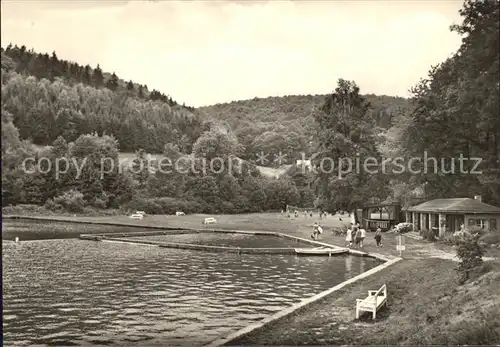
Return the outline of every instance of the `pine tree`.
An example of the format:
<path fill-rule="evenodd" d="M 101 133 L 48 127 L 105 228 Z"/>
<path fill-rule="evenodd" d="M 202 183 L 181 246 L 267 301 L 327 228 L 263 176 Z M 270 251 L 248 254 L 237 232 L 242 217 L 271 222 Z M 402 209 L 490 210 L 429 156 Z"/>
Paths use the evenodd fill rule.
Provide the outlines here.
<path fill-rule="evenodd" d="M 55 51 L 54 50 L 50 59 L 50 69 L 52 73 L 52 77 L 54 78 L 55 77 L 60 76 L 61 72 L 59 68 L 59 60 L 57 56 Z"/>
<path fill-rule="evenodd" d="M 113 72 L 113 73 L 110 79 L 107 81 L 106 86 L 109 89 L 115 91 L 118 87 L 118 79 L 117 75 Z"/>
<path fill-rule="evenodd" d="M 127 84 L 127 90 L 132 91 L 134 90 L 134 85 L 132 81 L 130 80 Z"/>
<path fill-rule="evenodd" d="M 81 79 L 84 84 L 91 84 L 91 69 L 89 65 L 86 65 L 83 70 Z"/>
<path fill-rule="evenodd" d="M 104 78 L 99 63 L 93 73 L 92 80 L 94 86 L 97 87 L 101 87 L 103 84 Z"/>

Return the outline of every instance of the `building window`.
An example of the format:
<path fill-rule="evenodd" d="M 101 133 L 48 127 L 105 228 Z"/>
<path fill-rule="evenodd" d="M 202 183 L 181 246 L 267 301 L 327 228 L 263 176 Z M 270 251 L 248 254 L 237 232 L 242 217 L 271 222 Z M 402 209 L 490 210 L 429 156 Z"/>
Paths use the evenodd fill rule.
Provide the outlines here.
<path fill-rule="evenodd" d="M 473 219 L 469 219 L 468 221 L 468 225 L 471 226 L 473 226 L 475 224 L 475 220 Z"/>
<path fill-rule="evenodd" d="M 476 222 L 476 226 L 482 228 L 480 229 L 485 229 L 487 226 L 487 220 L 483 219 L 477 219 Z"/>
<path fill-rule="evenodd" d="M 493 230 L 497 230 L 497 220 L 495 219 L 491 219 L 490 222 L 490 229 Z"/>

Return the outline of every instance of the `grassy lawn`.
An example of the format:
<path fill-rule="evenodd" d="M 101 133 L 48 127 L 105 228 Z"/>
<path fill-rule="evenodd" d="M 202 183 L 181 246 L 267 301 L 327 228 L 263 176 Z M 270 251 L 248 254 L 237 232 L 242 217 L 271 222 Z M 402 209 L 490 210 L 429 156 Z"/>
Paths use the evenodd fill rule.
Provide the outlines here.
<path fill-rule="evenodd" d="M 500 276 L 500 263 L 487 263 L 490 270 L 470 283 L 460 286 L 456 283 L 455 262 L 429 258 L 404 260 L 374 275 L 361 280 L 291 315 L 251 333 L 231 343 L 230 345 L 337 345 L 341 344 L 362 345 L 370 345 L 492 344 L 500 341 Z M 365 297 L 368 290 L 375 290 L 385 283 L 388 287 L 388 308 L 381 310 L 374 322 L 368 314 L 361 317 L 358 322 L 355 318 L 355 305 L 356 299 Z"/>

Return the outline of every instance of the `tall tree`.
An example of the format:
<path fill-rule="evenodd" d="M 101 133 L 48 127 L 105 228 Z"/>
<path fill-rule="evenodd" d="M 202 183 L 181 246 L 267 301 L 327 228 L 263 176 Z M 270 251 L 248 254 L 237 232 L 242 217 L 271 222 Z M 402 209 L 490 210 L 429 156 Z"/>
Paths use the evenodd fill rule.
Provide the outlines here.
<path fill-rule="evenodd" d="M 429 156 L 442 158 L 434 171 L 420 176 L 420 181 L 428 183 L 427 190 L 432 196 L 440 197 L 464 196 L 481 193 L 486 200 L 500 205 L 500 182 L 499 178 L 500 164 L 500 119 L 498 69 L 500 56 L 499 33 L 499 2 L 487 0 L 475 1 L 467 0 L 460 12 L 463 19 L 462 24 L 452 26 L 451 29 L 463 36 L 462 43 L 456 54 L 438 66 L 432 68 L 427 79 L 422 81 L 412 89 L 415 109 L 404 134 L 406 139 L 405 148 L 408 154 L 414 156 L 427 152 Z M 458 162 L 460 155 L 466 158 L 482 158 L 481 164 L 475 171 L 483 174 L 470 173 L 476 163 L 470 159 L 464 162 L 464 171 L 460 171 Z"/>
<path fill-rule="evenodd" d="M 117 75 L 113 72 L 110 79 L 107 81 L 106 86 L 109 89 L 113 91 L 115 91 L 118 87 L 118 79 Z"/>
<path fill-rule="evenodd" d="M 321 207 L 332 212 L 339 210 L 354 210 L 362 206 L 366 202 L 373 198 L 384 199 L 388 194 L 385 183 L 386 179 L 378 167 L 381 163 L 381 156 L 377 148 L 377 142 L 374 132 L 374 122 L 368 113 L 369 104 L 359 93 L 359 87 L 352 81 L 339 79 L 335 92 L 326 97 L 321 113 L 316 114 L 316 120 L 319 130 L 317 136 L 319 147 L 318 155 L 314 161 L 317 173 L 316 187 L 321 203 Z M 370 169 L 365 172 L 364 161 L 371 161 Z"/>
<path fill-rule="evenodd" d="M 104 79 L 102 71 L 99 64 L 98 64 L 96 68 L 97 69 L 94 69 L 92 78 L 93 84 L 96 87 L 101 87 L 103 84 Z"/>

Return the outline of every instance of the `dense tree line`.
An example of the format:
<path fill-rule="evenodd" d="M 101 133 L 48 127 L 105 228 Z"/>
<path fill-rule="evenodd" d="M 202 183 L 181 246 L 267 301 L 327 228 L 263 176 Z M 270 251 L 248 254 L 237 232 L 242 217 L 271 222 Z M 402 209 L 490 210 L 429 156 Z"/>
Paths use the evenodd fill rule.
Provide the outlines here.
<path fill-rule="evenodd" d="M 93 133 L 114 135 L 120 144 L 120 150 L 132 152 L 141 148 L 150 152 L 160 153 L 166 143 L 175 143 L 184 151 L 189 153 L 192 145 L 201 132 L 201 118 L 187 111 L 175 109 L 162 101 L 142 100 L 104 88 L 97 88 L 80 83 L 76 84 L 68 84 L 57 77 L 54 81 L 44 78 L 40 79 L 11 71 L 2 73 L 2 107 L 14 116 L 13 123 L 19 130 L 21 139 L 31 139 L 36 145 L 49 145 L 60 136 L 72 142 L 82 134 Z"/>
<path fill-rule="evenodd" d="M 446 174 L 440 167 L 438 173 L 432 172 L 414 177 L 406 183 L 411 187 L 425 183 L 427 198 L 467 196 L 482 194 L 485 201 L 500 205 L 500 136 L 499 75 L 500 47 L 499 43 L 500 23 L 499 1 L 484 0 L 478 1 L 466 0 L 460 13 L 463 18 L 462 24 L 452 26 L 451 30 L 459 34 L 463 37 L 461 46 L 453 56 L 437 66 L 432 67 L 427 78 L 422 80 L 412 89 L 414 109 L 400 125 L 400 137 L 398 143 L 406 156 L 421 156 L 425 150 L 431 157 L 444 158 Z M 481 158 L 482 162 L 475 171 L 482 171 L 482 174 L 460 174 L 458 159 L 460 153 L 466 158 Z M 464 171 L 472 170 L 476 161 L 464 161 Z M 455 169 L 452 173 L 452 167 L 451 158 L 455 158 Z"/>
<path fill-rule="evenodd" d="M 145 211 L 152 214 L 173 213 L 179 210 L 187 212 L 228 213 L 258 212 L 265 210 L 281 210 L 288 204 L 311 206 L 312 198 L 290 178 L 274 179 L 263 177 L 255 166 L 236 157 L 239 146 L 235 136 L 217 123 L 207 122 L 203 124 L 203 131 L 193 145 L 192 154 L 182 153 L 178 145 L 171 143 L 165 145 L 163 155 L 153 161 L 148 160 L 145 150 L 138 150 L 131 166 L 124 166 L 118 159 L 119 142 L 110 135 L 87 134 L 81 135 L 69 143 L 60 135 L 50 146 L 40 150 L 35 149 L 29 140 L 21 140 L 19 131 L 13 124 L 13 115 L 2 108 L 2 205 L 17 204 L 44 204 L 48 209 L 81 212 L 89 208 L 97 209 L 116 208 Z M 162 167 L 162 157 L 173 161 L 183 158 L 181 167 L 174 166 L 169 170 Z M 215 157 L 220 160 L 211 162 Z"/>
<path fill-rule="evenodd" d="M 262 152 L 271 154 L 268 166 L 279 165 L 272 160 L 274 154 L 282 153 L 286 155 L 288 160 L 282 164 L 292 164 L 298 159 L 302 159 L 301 153 L 308 157 L 317 150 L 319 144 L 317 138 L 318 124 L 315 120 L 316 116 L 323 114 L 322 106 L 327 95 L 292 95 L 294 96 L 258 98 L 198 108 L 199 112 L 209 117 L 226 122 L 233 130 L 241 144 L 246 149 L 243 158 L 250 161 L 255 161 L 258 153 Z M 364 96 L 368 103 L 367 117 L 372 118 L 379 132 L 386 132 L 409 109 L 410 105 L 408 99 L 386 96 L 378 96 L 371 94 Z"/>
<path fill-rule="evenodd" d="M 22 74 L 35 76 L 39 79 L 45 78 L 53 81 L 57 78 L 62 78 L 68 83 L 80 83 L 98 88 L 104 87 L 113 91 L 124 92 L 128 95 L 140 98 L 146 100 L 159 100 L 166 103 L 170 106 L 175 106 L 179 104 L 169 96 L 156 90 L 149 91 L 147 85 L 143 85 L 128 81 L 121 80 L 114 72 L 111 74 L 103 72 L 99 64 L 95 69 L 88 65 L 82 66 L 75 62 L 59 59 L 55 51 L 50 55 L 47 53 L 36 53 L 33 49 L 28 50 L 23 44 L 20 48 L 16 45 L 9 44 L 6 48 L 1 48 L 3 61 L 5 56 L 11 59 L 15 63 L 9 67 Z M 183 107 L 192 111 L 194 108 L 183 105 Z"/>

